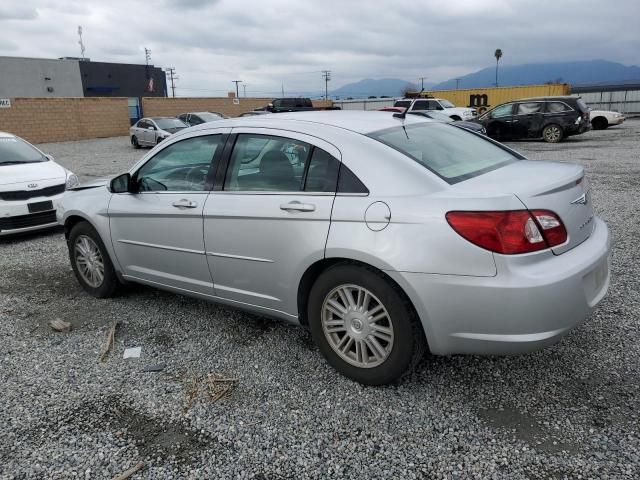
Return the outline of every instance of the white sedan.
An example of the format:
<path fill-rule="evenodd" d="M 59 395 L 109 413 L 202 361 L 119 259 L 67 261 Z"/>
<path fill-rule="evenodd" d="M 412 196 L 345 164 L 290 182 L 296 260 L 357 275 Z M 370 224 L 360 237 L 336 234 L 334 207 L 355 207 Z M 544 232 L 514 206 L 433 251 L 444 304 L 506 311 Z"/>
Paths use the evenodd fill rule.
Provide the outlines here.
<path fill-rule="evenodd" d="M 592 126 L 593 130 L 601 130 L 605 129 L 610 126 L 622 124 L 625 120 L 625 116 L 621 113 L 612 111 L 594 110 L 590 110 L 590 119 Z"/>
<path fill-rule="evenodd" d="M 0 132 L 0 236 L 57 226 L 56 209 L 65 189 L 74 187 L 79 184 L 77 176 L 55 162 L 51 156 L 45 154 L 26 141 L 12 134 Z"/>

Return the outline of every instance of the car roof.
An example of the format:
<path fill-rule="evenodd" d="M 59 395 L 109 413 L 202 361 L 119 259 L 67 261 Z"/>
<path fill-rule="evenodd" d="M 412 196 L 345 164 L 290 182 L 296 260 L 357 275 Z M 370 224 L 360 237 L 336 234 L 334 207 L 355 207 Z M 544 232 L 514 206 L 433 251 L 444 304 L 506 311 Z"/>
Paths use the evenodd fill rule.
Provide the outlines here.
<path fill-rule="evenodd" d="M 0 138 L 16 138 L 16 136 L 10 133 L 6 132 L 4 132 L 0 131 Z"/>
<path fill-rule="evenodd" d="M 149 120 L 153 120 L 168 119 L 174 119 L 177 117 L 161 116 L 157 116 L 155 117 L 144 117 L 143 119 Z"/>
<path fill-rule="evenodd" d="M 542 101 L 559 101 L 576 100 L 582 97 L 578 96 L 572 96 L 569 95 L 565 96 L 548 96 L 530 97 L 518 99 L 511 102 L 506 103 L 511 103 L 525 101 L 535 101 L 533 100 Z"/>
<path fill-rule="evenodd" d="M 286 129 L 295 126 L 302 126 L 310 128 L 315 124 L 335 127 L 363 134 L 367 134 L 376 131 L 408 124 L 421 123 L 433 121 L 425 117 L 409 115 L 403 119 L 388 114 L 391 112 L 335 110 L 337 111 L 322 111 L 277 113 L 244 117 L 224 120 L 215 123 L 220 126 L 238 127 L 243 126 Z"/>

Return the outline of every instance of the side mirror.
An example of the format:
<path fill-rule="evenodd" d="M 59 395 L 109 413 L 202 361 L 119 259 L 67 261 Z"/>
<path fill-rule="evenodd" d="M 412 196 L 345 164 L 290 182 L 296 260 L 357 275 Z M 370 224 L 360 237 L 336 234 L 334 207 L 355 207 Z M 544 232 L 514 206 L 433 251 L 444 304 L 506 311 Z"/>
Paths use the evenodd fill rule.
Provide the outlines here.
<path fill-rule="evenodd" d="M 149 130 L 153 130 L 157 129 L 153 126 L 150 126 L 146 128 Z"/>
<path fill-rule="evenodd" d="M 124 173 L 112 179 L 110 183 L 109 188 L 112 193 L 127 193 L 133 191 L 131 173 Z"/>

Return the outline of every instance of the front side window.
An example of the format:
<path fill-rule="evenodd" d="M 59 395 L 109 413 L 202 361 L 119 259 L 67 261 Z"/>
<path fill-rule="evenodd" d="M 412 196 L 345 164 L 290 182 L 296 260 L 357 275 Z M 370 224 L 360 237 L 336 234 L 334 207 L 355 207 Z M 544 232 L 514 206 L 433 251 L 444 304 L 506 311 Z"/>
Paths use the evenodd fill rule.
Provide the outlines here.
<path fill-rule="evenodd" d="M 443 108 L 438 101 L 432 100 L 429 101 L 428 109 L 431 110 L 443 110 Z"/>
<path fill-rule="evenodd" d="M 522 103 L 518 104 L 516 115 L 526 115 L 531 114 L 538 113 L 542 111 L 543 104 L 539 102 L 533 102 L 529 103 Z"/>
<path fill-rule="evenodd" d="M 311 144 L 290 138 L 266 135 L 240 134 L 237 138 L 231 157 L 225 180 L 224 189 L 228 191 L 298 191 L 302 190 L 305 168 L 312 149 Z"/>
<path fill-rule="evenodd" d="M 448 101 L 449 100 L 442 99 L 441 98 L 440 103 L 444 108 L 455 108 L 455 105 Z"/>
<path fill-rule="evenodd" d="M 429 108 L 429 102 L 425 100 L 418 100 L 414 102 L 413 106 L 413 110 L 428 110 Z"/>
<path fill-rule="evenodd" d="M 513 104 L 505 104 L 507 105 L 502 105 L 495 108 L 489 112 L 490 118 L 494 119 L 506 117 L 511 115 L 512 113 L 513 108 Z"/>
<path fill-rule="evenodd" d="M 369 134 L 369 136 L 403 153 L 437 175 L 448 183 L 453 184 L 482 174 L 518 160 L 515 156 L 508 151 L 479 136 L 459 128 L 455 128 L 445 124 L 434 122 L 425 122 L 416 124 L 390 128 Z"/>
<path fill-rule="evenodd" d="M 135 175 L 135 180 L 139 191 L 143 192 L 184 191 L 204 191 L 207 176 L 212 166 L 212 160 L 217 149 L 221 147 L 222 135 L 209 135 L 190 138 L 170 145 L 159 152 L 142 166 Z"/>

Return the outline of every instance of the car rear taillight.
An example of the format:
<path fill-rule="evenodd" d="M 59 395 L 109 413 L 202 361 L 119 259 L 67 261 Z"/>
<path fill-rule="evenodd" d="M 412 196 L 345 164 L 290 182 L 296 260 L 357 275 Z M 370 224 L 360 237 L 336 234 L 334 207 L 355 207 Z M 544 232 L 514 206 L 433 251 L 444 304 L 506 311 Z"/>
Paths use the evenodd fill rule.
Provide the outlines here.
<path fill-rule="evenodd" d="M 446 213 L 446 219 L 453 229 L 464 238 L 476 245 L 496 253 L 507 254 L 516 254 L 532 252 L 560 245 L 567 240 L 567 232 L 559 217 L 553 212 L 545 210 L 517 210 L 515 211 L 454 211 Z"/>

